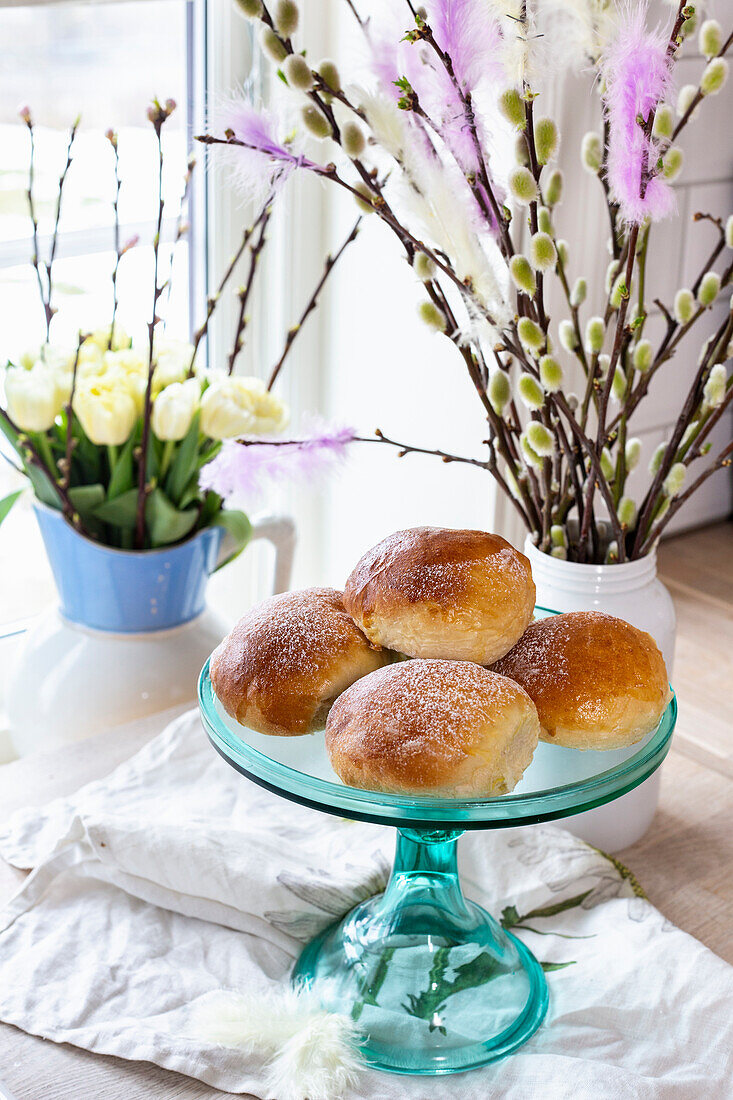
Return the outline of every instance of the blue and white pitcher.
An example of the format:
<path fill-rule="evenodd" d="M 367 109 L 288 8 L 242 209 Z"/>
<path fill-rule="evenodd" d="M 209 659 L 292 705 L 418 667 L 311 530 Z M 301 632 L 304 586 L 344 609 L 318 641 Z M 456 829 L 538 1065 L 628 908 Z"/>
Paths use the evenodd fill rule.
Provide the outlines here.
<path fill-rule="evenodd" d="M 195 701 L 197 676 L 206 658 L 232 625 L 205 606 L 208 576 L 230 556 L 229 537 L 221 526 L 206 528 L 184 542 L 157 550 L 137 552 L 109 548 L 76 532 L 58 512 L 37 502 L 34 506 L 59 596 L 59 605 L 43 613 L 27 633 L 7 687 L 6 711 L 12 741 L 18 755 L 75 741 L 156 712 Z M 295 540 L 294 523 L 289 517 L 271 515 L 254 518 L 251 540 L 268 539 L 276 550 L 273 592 L 289 588 Z"/>

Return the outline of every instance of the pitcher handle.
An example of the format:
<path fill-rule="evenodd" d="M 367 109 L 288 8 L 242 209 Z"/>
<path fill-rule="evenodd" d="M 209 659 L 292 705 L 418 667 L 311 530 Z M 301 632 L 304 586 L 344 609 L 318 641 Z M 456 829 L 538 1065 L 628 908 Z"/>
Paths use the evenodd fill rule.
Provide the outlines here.
<path fill-rule="evenodd" d="M 262 539 L 271 543 L 275 551 L 272 593 L 276 594 L 288 590 L 291 580 L 296 539 L 296 529 L 294 520 L 290 516 L 271 513 L 264 513 L 252 518 L 252 529 L 249 542 Z M 229 536 L 225 534 L 220 547 L 217 564 L 223 563 L 231 552 Z"/>

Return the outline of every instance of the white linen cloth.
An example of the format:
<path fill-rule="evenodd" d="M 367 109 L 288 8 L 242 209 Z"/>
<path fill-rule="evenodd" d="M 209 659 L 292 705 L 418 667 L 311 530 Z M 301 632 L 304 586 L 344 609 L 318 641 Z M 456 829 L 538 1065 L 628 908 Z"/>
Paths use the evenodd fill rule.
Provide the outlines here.
<path fill-rule="evenodd" d="M 209 1043 L 196 1034 L 196 1009 L 217 990 L 263 990 L 284 983 L 304 942 L 352 905 L 382 887 L 392 858 L 394 831 L 378 826 L 344 821 L 282 800 L 239 776 L 209 746 L 196 712 L 183 715 L 112 775 L 44 808 L 22 811 L 0 828 L 0 853 L 15 866 L 35 869 L 0 915 L 0 1019 L 46 1038 L 129 1059 L 148 1060 L 227 1090 L 272 1100 L 265 1088 L 265 1058 Z M 440 1100 L 456 1094 L 464 1100 L 563 1100 L 567 1097 L 622 1100 L 693 1099 L 733 1096 L 733 969 L 670 923 L 636 892 L 633 880 L 611 861 L 557 826 L 467 834 L 459 843 L 465 892 L 497 915 L 510 904 L 520 916 L 584 895 L 580 903 L 522 921 L 537 930 L 517 932 L 542 961 L 573 964 L 549 973 L 550 1007 L 545 1025 L 513 1057 L 456 1078 L 410 1078 L 364 1070 L 357 1089 L 343 1100 Z"/>

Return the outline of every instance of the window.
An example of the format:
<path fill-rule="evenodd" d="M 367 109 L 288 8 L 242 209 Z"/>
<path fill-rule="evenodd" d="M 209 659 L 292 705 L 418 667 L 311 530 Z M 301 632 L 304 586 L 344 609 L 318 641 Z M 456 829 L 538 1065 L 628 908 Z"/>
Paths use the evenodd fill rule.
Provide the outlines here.
<path fill-rule="evenodd" d="M 51 327 L 53 341 L 73 344 L 79 329 L 109 324 L 112 305 L 114 153 L 105 133 L 110 126 L 118 130 L 121 240 L 139 239 L 121 261 L 118 284 L 120 325 L 140 339 L 151 307 L 152 239 L 157 211 L 155 202 L 156 140 L 145 113 L 152 96 L 173 97 L 179 106 L 164 129 L 166 207 L 163 239 L 174 240 L 196 97 L 195 5 L 181 0 L 148 0 L 144 3 L 58 4 L 0 8 L 0 31 L 4 62 L 0 75 L 0 139 L 4 153 L 0 183 L 0 314 L 2 318 L 2 356 L 13 359 L 42 342 L 46 327 L 31 265 L 31 231 L 26 193 L 30 147 L 29 134 L 16 112 L 26 103 L 33 113 L 36 143 L 34 196 L 39 224 L 39 252 L 47 257 L 53 230 L 58 179 L 65 161 L 69 127 L 80 110 L 82 118 L 64 191 L 52 303 L 59 309 Z M 0 529 L 0 623 L 26 616 L 45 606 L 53 596 L 53 585 L 28 502 L 24 501 Z M 175 252 L 171 297 L 164 307 L 172 331 L 188 334 L 191 292 L 203 266 L 202 227 L 196 223 Z M 0 498 L 20 482 L 9 465 L 0 461 Z M 197 216 L 204 203 L 193 204 Z"/>
<path fill-rule="evenodd" d="M 233 0 L 112 0 L 101 3 L 42 3 L 5 7 L 0 0 L 0 27 L 5 65 L 0 75 L 0 126 L 4 152 L 0 183 L 0 354 L 11 359 L 43 340 L 44 323 L 30 260 L 31 246 L 26 194 L 30 138 L 16 111 L 25 103 L 32 109 L 37 127 L 36 189 L 42 250 L 46 251 L 53 225 L 55 187 L 65 158 L 68 125 L 81 109 L 82 121 L 63 206 L 55 285 L 53 339 L 74 341 L 78 327 L 108 323 L 111 308 L 113 156 L 104 132 L 112 124 L 119 132 L 122 240 L 139 235 L 139 244 L 123 258 L 119 278 L 121 324 L 135 337 L 149 314 L 154 203 L 155 138 L 144 114 L 152 95 L 175 98 L 179 107 L 165 127 L 167 165 L 165 238 L 173 238 L 187 147 L 204 128 L 206 105 L 250 81 L 259 88 L 263 77 L 252 42 L 253 29 Z M 302 307 L 319 274 L 325 249 L 332 248 L 347 221 L 327 225 L 324 190 L 314 182 L 311 190 L 293 187 L 279 204 L 252 309 L 251 331 L 238 368 L 244 373 L 263 374 L 279 353 L 284 332 Z M 194 150 L 198 163 L 187 242 L 176 250 L 174 292 L 167 316 L 183 335 L 198 323 L 206 301 L 206 284 L 215 285 L 233 252 L 251 212 L 217 169 L 204 180 L 202 151 Z M 32 513 L 30 493 L 0 528 L 0 624 L 34 615 L 54 599 L 54 587 Z M 299 409 L 326 409 L 323 321 L 314 318 L 300 340 L 297 367 L 281 379 L 281 392 L 291 404 L 296 424 Z M 268 592 L 271 551 L 258 543 L 245 556 L 211 581 L 211 603 L 229 614 Z M 318 506 L 285 489 L 269 506 L 296 513 L 300 530 L 297 583 L 312 583 L 322 565 L 323 524 Z M 236 302 L 223 300 L 210 330 L 209 360 L 215 367 L 230 349 Z M 312 0 L 302 0 L 315 39 L 326 44 L 334 15 Z M 0 460 L 0 498 L 19 483 L 11 468 Z"/>

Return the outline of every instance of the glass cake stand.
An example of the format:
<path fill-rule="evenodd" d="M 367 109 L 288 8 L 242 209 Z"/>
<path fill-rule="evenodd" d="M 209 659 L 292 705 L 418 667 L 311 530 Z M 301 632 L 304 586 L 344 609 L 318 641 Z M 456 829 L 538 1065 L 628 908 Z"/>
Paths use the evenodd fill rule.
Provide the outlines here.
<path fill-rule="evenodd" d="M 199 680 L 200 707 L 207 734 L 218 753 L 241 774 L 280 796 L 330 814 L 392 826 L 398 830 L 394 867 L 385 892 L 360 904 L 307 945 L 294 966 L 293 981 L 313 986 L 324 1008 L 354 1017 L 364 1037 L 362 1051 L 371 1067 L 406 1074 L 440 1074 L 463 1071 L 486 1064 L 515 1050 L 539 1028 L 548 1007 L 548 991 L 542 967 L 525 945 L 504 929 L 488 912 L 463 896 L 457 869 L 457 839 L 466 830 L 514 827 L 571 816 L 618 798 L 644 781 L 664 761 L 676 721 L 676 703 L 673 697 L 658 728 L 633 748 L 609 752 L 577 751 L 541 743 L 519 785 L 510 794 L 481 802 L 392 795 L 345 787 L 335 774 L 327 757 L 323 734 L 293 738 L 265 736 L 244 728 L 226 714 L 212 689 L 207 661 Z"/>

